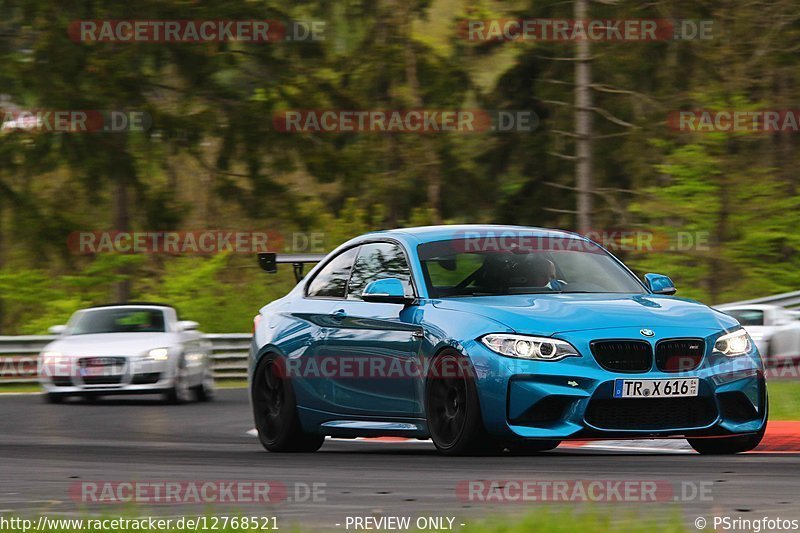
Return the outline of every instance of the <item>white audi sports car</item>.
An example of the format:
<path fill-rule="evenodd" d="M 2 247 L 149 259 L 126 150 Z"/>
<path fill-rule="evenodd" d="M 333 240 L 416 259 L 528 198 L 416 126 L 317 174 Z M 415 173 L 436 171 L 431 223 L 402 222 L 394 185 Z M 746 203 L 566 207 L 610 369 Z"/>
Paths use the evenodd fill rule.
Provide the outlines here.
<path fill-rule="evenodd" d="M 66 325 L 50 327 L 50 332 L 60 336 L 45 347 L 39 358 L 39 376 L 48 402 L 57 403 L 70 396 L 80 396 L 90 399 L 113 394 L 161 394 L 168 403 L 184 403 L 193 397 L 199 401 L 211 400 L 215 392 L 211 361 L 211 345 L 198 330 L 197 322 L 179 320 L 176 310 L 171 306 L 156 304 L 125 304 L 93 307 L 77 311 Z"/>

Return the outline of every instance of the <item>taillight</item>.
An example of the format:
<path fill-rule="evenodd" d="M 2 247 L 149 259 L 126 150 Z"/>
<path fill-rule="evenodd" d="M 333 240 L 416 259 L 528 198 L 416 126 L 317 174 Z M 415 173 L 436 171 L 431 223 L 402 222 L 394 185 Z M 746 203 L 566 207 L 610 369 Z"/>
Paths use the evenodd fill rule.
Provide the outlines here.
<path fill-rule="evenodd" d="M 254 316 L 253 321 L 253 333 L 254 335 L 256 331 L 259 323 L 260 323 L 262 316 L 259 314 Z"/>

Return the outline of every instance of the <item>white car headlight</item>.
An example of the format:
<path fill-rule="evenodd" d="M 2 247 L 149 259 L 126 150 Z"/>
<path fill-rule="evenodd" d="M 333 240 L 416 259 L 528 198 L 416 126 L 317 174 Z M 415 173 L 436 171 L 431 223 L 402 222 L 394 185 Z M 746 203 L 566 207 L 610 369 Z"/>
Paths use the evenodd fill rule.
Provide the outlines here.
<path fill-rule="evenodd" d="M 570 344 L 564 341 L 552 338 L 510 334 L 489 334 L 481 338 L 481 342 L 490 349 L 504 356 L 533 360 L 550 361 L 555 361 L 570 357 L 580 357 L 578 351 Z"/>
<path fill-rule="evenodd" d="M 158 349 L 153 349 L 148 352 L 148 358 L 155 361 L 164 361 L 168 360 L 169 352 L 168 348 L 156 348 Z"/>
<path fill-rule="evenodd" d="M 744 329 L 740 329 L 731 333 L 725 334 L 717 339 L 714 346 L 714 352 L 722 354 L 731 357 L 744 355 L 750 352 L 751 348 L 751 341 L 749 336 Z"/>

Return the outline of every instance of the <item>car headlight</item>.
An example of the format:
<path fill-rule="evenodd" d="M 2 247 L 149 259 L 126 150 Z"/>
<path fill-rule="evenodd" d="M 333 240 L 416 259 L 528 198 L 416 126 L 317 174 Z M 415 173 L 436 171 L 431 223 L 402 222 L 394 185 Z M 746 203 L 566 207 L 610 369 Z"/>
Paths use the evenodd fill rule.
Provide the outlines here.
<path fill-rule="evenodd" d="M 570 357 L 580 357 L 578 351 L 570 344 L 564 341 L 551 338 L 509 334 L 489 334 L 481 338 L 481 342 L 490 349 L 504 356 L 526 359 L 546 361 L 555 361 Z"/>
<path fill-rule="evenodd" d="M 717 339 L 714 346 L 714 352 L 722 354 L 726 356 L 732 357 L 744 355 L 750 352 L 751 348 L 751 343 L 750 338 L 744 328 L 731 333 L 725 334 Z"/>
<path fill-rule="evenodd" d="M 168 360 L 169 352 L 168 348 L 156 348 L 158 349 L 153 349 L 148 352 L 148 358 L 155 361 L 164 361 Z"/>

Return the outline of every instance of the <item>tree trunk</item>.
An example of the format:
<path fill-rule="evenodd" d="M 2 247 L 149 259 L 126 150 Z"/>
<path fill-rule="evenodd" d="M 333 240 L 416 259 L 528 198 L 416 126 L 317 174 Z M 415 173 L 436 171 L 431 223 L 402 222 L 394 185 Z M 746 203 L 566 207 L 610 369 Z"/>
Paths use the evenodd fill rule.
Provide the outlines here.
<path fill-rule="evenodd" d="M 124 232 L 130 231 L 129 192 L 129 168 L 126 163 L 125 141 L 115 144 L 115 149 L 109 155 L 109 163 L 112 169 L 111 175 L 114 179 L 115 190 L 114 195 L 114 230 Z M 116 302 L 123 303 L 128 301 L 130 297 L 130 280 L 126 278 L 116 283 L 114 289 Z M 121 272 L 126 275 L 130 273 L 126 269 Z"/>
<path fill-rule="evenodd" d="M 427 206 L 431 209 L 433 216 L 433 223 L 441 223 L 441 192 L 442 188 L 438 156 L 432 143 L 422 139 L 422 146 L 424 160 L 423 171 L 426 175 L 427 184 L 426 199 Z M 413 14 L 411 2 L 404 2 L 404 19 L 403 23 L 405 48 L 404 52 L 406 79 L 414 105 L 419 110 L 424 104 L 421 97 L 417 71 L 417 59 L 412 38 L 412 24 Z"/>
<path fill-rule="evenodd" d="M 577 219 L 578 232 L 585 233 L 592 229 L 592 120 L 591 70 L 590 43 L 588 39 L 576 41 L 575 84 L 576 159 Z M 574 14 L 576 20 L 585 20 L 587 16 L 587 0 L 575 0 Z"/>

